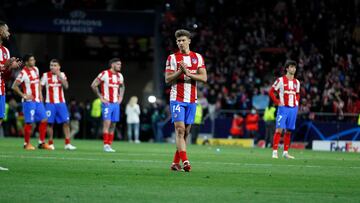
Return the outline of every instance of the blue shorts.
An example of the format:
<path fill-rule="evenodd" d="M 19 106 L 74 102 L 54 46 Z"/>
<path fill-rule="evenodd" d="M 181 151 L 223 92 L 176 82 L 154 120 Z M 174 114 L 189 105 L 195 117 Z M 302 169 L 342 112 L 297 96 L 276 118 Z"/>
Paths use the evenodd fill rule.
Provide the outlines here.
<path fill-rule="evenodd" d="M 111 120 L 111 122 L 119 122 L 120 118 L 120 104 L 118 103 L 108 103 L 106 104 L 102 103 L 102 116 L 103 120 Z"/>
<path fill-rule="evenodd" d="M 65 103 L 46 103 L 45 106 L 47 116 L 48 120 L 48 123 L 65 123 L 69 121 L 69 115 L 67 107 Z"/>
<path fill-rule="evenodd" d="M 183 122 L 186 124 L 193 124 L 194 122 L 195 115 L 196 111 L 196 103 L 191 103 L 174 101 L 170 101 L 170 109 L 172 117 L 172 122 Z"/>
<path fill-rule="evenodd" d="M 5 115 L 5 108 L 6 102 L 5 95 L 0 95 L 0 119 L 4 119 Z"/>
<path fill-rule="evenodd" d="M 276 120 L 276 128 L 287 129 L 294 130 L 295 128 L 296 119 L 297 117 L 298 107 L 291 107 L 283 106 L 279 106 L 278 108 Z"/>
<path fill-rule="evenodd" d="M 47 118 L 47 117 L 44 105 L 42 102 L 38 102 L 28 101 L 22 103 L 23 107 L 23 111 L 25 120 L 25 123 L 31 123 L 38 122 L 42 120 Z"/>

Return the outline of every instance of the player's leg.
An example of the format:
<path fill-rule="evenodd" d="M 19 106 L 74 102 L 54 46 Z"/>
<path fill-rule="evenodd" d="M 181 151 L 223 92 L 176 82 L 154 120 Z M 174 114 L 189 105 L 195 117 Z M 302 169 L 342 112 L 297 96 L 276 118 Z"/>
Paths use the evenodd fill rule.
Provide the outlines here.
<path fill-rule="evenodd" d="M 24 149 L 29 150 L 35 150 L 35 147 L 31 145 L 30 140 L 31 135 L 32 131 L 32 123 L 36 122 L 35 121 L 35 108 L 36 110 L 35 102 L 24 102 L 22 103 L 24 118 L 25 122 L 24 127 Z"/>
<path fill-rule="evenodd" d="M 114 138 L 115 129 L 116 127 L 116 122 L 111 122 L 109 130 L 109 145 L 111 146 L 113 142 Z"/>
<path fill-rule="evenodd" d="M 298 108 L 296 107 L 290 108 L 289 106 L 289 111 L 286 124 L 286 129 L 284 135 L 284 148 L 283 157 L 289 159 L 293 159 L 296 157 L 289 155 L 288 151 L 290 147 L 291 139 L 291 131 L 296 129 L 295 128 L 296 120 Z"/>
<path fill-rule="evenodd" d="M 284 106 L 279 106 L 278 109 L 276 120 L 276 127 L 275 132 L 273 138 L 273 147 L 272 158 L 278 158 L 278 147 L 281 137 L 283 129 L 287 126 L 285 124 L 286 118 L 287 116 L 286 111 Z"/>
<path fill-rule="evenodd" d="M 52 123 L 48 123 L 47 129 L 47 133 L 49 137 L 48 143 L 49 147 L 53 150 L 55 150 L 55 148 L 53 138 L 53 128 L 54 124 Z"/>
<path fill-rule="evenodd" d="M 175 137 L 177 153 L 175 153 L 173 164 L 179 164 L 179 163 L 181 159 L 184 164 L 184 162 L 188 162 L 188 160 L 186 152 L 186 146 L 185 135 L 186 129 L 185 125 L 183 121 L 177 121 L 179 122 L 174 122 L 175 131 L 176 137 Z"/>
<path fill-rule="evenodd" d="M 57 103 L 59 104 L 55 104 L 56 112 L 56 118 L 55 116 L 56 123 L 62 123 L 63 130 L 65 137 L 65 142 L 64 149 L 67 150 L 74 150 L 77 148 L 71 144 L 70 137 L 71 137 L 70 132 L 69 115 L 66 103 Z"/>
<path fill-rule="evenodd" d="M 111 146 L 114 139 L 114 135 L 116 126 L 116 123 L 120 121 L 120 104 L 116 103 L 115 103 L 113 104 L 112 105 L 112 110 L 111 119 L 111 123 L 109 131 L 109 145 Z"/>
<path fill-rule="evenodd" d="M 47 133 L 49 137 L 48 144 L 51 149 L 54 150 L 55 148 L 53 140 L 53 128 L 55 120 L 56 110 L 54 104 L 46 103 L 45 106 L 47 118 L 48 120 Z"/>
<path fill-rule="evenodd" d="M 174 156 L 170 169 L 176 171 L 181 171 L 182 169 L 179 163 L 181 158 L 180 153 L 182 150 L 186 150 L 185 141 L 184 143 L 185 129 L 184 119 L 185 117 L 185 109 L 179 102 L 173 101 L 170 102 L 170 107 L 172 119 L 173 124 L 174 123 L 176 137 L 175 135 L 176 149 Z"/>
<path fill-rule="evenodd" d="M 47 129 L 47 117 L 45 108 L 44 104 L 40 102 L 36 102 L 35 105 L 36 105 L 35 114 L 35 121 L 38 122 L 39 122 L 39 143 L 38 148 L 41 149 L 52 150 L 52 149 L 45 141 Z"/>
<path fill-rule="evenodd" d="M 190 133 L 191 128 L 191 124 L 193 124 L 195 118 L 196 108 L 196 103 L 192 103 L 190 104 L 186 104 L 185 111 L 185 120 L 184 118 L 185 124 L 185 128 L 184 141 L 185 147 L 186 147 L 187 139 Z M 180 156 L 183 162 L 183 169 L 187 172 L 189 172 L 191 170 L 191 166 L 189 161 L 187 157 L 186 149 L 184 151 L 180 151 Z"/>
<path fill-rule="evenodd" d="M 113 152 L 109 144 L 109 131 L 111 123 L 111 119 L 112 111 L 111 105 L 109 103 L 107 104 L 102 104 L 102 108 L 103 122 L 103 138 L 104 148 L 103 148 L 105 152 Z"/>

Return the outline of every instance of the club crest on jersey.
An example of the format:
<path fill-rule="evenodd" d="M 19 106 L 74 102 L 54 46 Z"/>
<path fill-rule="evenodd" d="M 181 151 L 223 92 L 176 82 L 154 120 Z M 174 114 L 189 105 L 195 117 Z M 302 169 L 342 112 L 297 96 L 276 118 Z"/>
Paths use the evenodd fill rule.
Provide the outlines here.
<path fill-rule="evenodd" d="M 7 53 L 3 53 L 3 57 L 5 60 L 8 56 L 7 55 Z"/>
<path fill-rule="evenodd" d="M 192 63 L 195 64 L 198 62 L 196 58 L 192 58 Z"/>

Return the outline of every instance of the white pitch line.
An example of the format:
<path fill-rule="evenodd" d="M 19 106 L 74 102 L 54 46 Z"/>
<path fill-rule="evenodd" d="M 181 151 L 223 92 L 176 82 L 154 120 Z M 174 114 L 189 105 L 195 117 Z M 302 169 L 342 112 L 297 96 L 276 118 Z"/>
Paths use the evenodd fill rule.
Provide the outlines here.
<path fill-rule="evenodd" d="M 83 158 L 75 157 L 77 158 L 69 157 L 64 157 L 42 156 L 25 156 L 19 155 L 21 156 L 7 155 L 0 155 L 1 158 L 12 158 L 29 159 L 60 160 L 84 161 L 108 161 L 125 162 L 146 163 L 169 163 L 168 161 L 152 160 L 142 160 L 136 159 L 138 160 L 124 159 L 110 159 L 103 160 L 105 159 L 87 158 Z M 360 169 L 360 167 L 356 166 L 345 167 L 333 166 L 310 165 L 305 165 L 283 164 L 270 164 L 266 163 L 262 164 L 256 163 L 244 163 L 224 162 L 196 162 L 197 164 L 218 165 L 244 166 L 255 167 L 295 167 L 316 168 L 322 168 L 347 169 L 345 168 L 352 169 Z"/>

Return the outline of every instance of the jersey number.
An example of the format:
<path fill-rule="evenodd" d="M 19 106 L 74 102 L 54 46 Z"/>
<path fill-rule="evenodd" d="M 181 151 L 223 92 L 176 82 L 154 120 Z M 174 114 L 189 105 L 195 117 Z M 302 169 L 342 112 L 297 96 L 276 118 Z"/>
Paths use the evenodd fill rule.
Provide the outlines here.
<path fill-rule="evenodd" d="M 179 104 L 175 105 L 177 106 L 173 106 L 173 112 L 177 111 L 180 112 L 181 110 Z"/>

